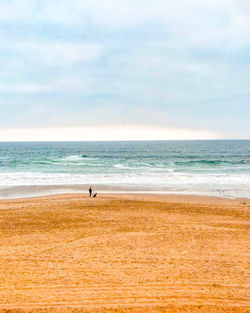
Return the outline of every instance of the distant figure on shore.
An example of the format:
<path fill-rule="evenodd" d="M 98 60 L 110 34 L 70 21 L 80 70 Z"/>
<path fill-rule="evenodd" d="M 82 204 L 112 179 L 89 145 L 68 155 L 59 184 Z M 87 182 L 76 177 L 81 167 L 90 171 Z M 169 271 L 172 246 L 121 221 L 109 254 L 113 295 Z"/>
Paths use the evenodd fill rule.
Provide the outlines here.
<path fill-rule="evenodd" d="M 92 193 L 92 187 L 90 187 L 89 190 L 89 197 L 91 197 Z"/>
<path fill-rule="evenodd" d="M 97 193 L 96 192 L 93 196 L 93 198 L 96 198 L 97 197 Z"/>

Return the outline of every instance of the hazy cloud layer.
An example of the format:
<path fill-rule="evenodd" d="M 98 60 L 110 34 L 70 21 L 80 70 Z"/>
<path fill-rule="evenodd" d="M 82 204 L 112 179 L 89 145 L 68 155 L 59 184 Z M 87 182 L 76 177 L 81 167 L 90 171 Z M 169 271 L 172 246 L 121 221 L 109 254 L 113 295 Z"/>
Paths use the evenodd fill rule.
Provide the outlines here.
<path fill-rule="evenodd" d="M 157 125 L 170 129 L 182 129 L 214 135 L 225 138 L 249 138 L 250 126 L 250 2 L 246 0 L 212 0 L 208 1 L 196 0 L 155 1 L 139 0 L 92 0 L 87 1 L 75 0 L 68 1 L 64 0 L 45 1 L 1 0 L 0 8 L 0 128 L 5 129 L 53 127 L 78 127 L 82 126 L 135 125 L 146 127 Z"/>

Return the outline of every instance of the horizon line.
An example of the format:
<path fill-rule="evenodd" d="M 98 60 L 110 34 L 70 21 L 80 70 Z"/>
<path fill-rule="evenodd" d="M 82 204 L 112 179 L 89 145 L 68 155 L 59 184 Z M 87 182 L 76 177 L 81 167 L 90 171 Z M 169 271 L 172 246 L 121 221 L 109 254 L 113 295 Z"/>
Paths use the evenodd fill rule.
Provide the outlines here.
<path fill-rule="evenodd" d="M 31 142 L 29 143 L 40 142 L 149 142 L 156 141 L 154 142 L 174 141 L 250 141 L 250 138 L 239 138 L 235 139 L 231 138 L 227 139 L 223 138 L 218 138 L 216 139 L 152 139 L 146 140 L 148 139 L 138 140 L 134 140 L 130 139 L 126 140 L 122 139 L 123 140 L 17 140 L 19 141 L 12 140 L 8 141 L 6 140 L 2 141 L 1 139 L 0 143 L 26 143 Z"/>

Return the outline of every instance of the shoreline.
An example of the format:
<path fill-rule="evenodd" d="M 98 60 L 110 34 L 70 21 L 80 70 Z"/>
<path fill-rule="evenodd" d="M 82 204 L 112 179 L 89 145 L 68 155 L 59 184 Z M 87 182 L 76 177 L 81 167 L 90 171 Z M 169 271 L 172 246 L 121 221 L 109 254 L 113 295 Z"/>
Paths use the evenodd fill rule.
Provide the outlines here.
<path fill-rule="evenodd" d="M 167 194 L 159 193 L 142 193 L 120 192 L 115 192 L 111 193 L 107 192 L 98 192 L 97 198 L 93 199 L 93 198 L 90 199 L 87 193 L 67 193 L 66 193 L 31 196 L 14 198 L 0 199 L 0 209 L 2 204 L 7 203 L 18 202 L 22 202 L 36 200 L 58 200 L 63 199 L 72 200 L 87 199 L 95 201 L 102 200 L 128 200 L 141 201 L 174 203 L 191 204 L 197 204 L 220 205 L 238 205 L 248 207 L 250 207 L 250 199 L 246 198 L 237 198 L 233 199 L 225 197 L 221 197 L 201 195 L 174 194 L 172 193 Z"/>
<path fill-rule="evenodd" d="M 246 189 L 241 189 L 237 188 L 233 189 L 219 188 L 212 188 L 208 190 L 199 190 L 194 188 L 193 190 L 189 190 L 174 188 L 174 186 L 170 188 L 166 187 L 157 187 L 127 185 L 118 185 L 94 184 L 88 183 L 90 184 L 62 185 L 27 185 L 5 186 L 0 186 L 0 200 L 5 199 L 27 198 L 41 196 L 46 196 L 59 194 L 72 193 L 78 193 L 87 192 L 90 185 L 98 192 L 104 194 L 141 194 L 174 195 L 197 196 L 214 197 L 218 198 L 237 199 L 250 199 L 250 191 Z"/>

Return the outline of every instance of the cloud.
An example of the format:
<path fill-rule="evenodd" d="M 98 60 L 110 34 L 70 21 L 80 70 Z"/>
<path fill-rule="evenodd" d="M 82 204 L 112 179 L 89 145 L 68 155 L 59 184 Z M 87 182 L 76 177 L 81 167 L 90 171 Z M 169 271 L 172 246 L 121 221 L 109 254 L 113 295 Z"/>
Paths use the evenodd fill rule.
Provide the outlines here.
<path fill-rule="evenodd" d="M 1 0 L 0 9 L 1 7 L 0 14 L 0 22 L 2 23 L 4 22 L 9 23 L 16 22 L 14 23 L 26 22 L 26 23 L 31 20 L 34 15 L 35 11 L 35 7 L 34 4 L 36 1 L 30 2 L 32 1 L 18 0 L 11 1 L 7 0 Z"/>
<path fill-rule="evenodd" d="M 171 1 L 157 0 L 153 2 L 148 0 L 122 0 L 118 1 L 112 0 L 108 0 L 104 1 L 94 0 L 87 2 L 76 0 L 70 2 L 66 1 L 57 1 L 49 2 L 44 5 L 39 16 L 40 20 L 55 24 L 76 28 L 95 27 L 99 29 L 115 32 L 125 30 L 143 28 L 146 26 L 156 28 L 156 31 L 163 29 L 170 37 L 174 36 L 174 40 L 181 40 L 181 42 L 195 46 L 206 46 L 215 45 L 219 47 L 223 45 L 238 47 L 246 44 L 246 39 L 250 37 L 248 31 L 250 24 L 249 14 L 245 7 L 248 6 L 246 2 L 234 0 L 221 0 L 203 1 L 197 0 L 187 1 L 179 0 Z"/>
<path fill-rule="evenodd" d="M 60 41 L 62 42 L 55 41 L 51 42 L 42 40 L 40 41 L 26 41 L 6 42 L 2 45 L 2 49 L 7 52 L 5 53 L 11 52 L 12 56 L 18 55 L 18 59 L 25 59 L 30 62 L 32 61 L 42 65 L 52 66 L 65 65 L 63 66 L 69 65 L 76 64 L 80 62 L 85 62 L 93 60 L 99 57 L 103 48 L 100 44 L 91 42 L 74 42 Z"/>
<path fill-rule="evenodd" d="M 0 84 L 0 92 L 22 93 L 27 93 L 42 92 L 52 90 L 54 90 L 53 86 L 49 85 L 36 84 L 28 83 L 23 83 L 19 84 Z"/>
<path fill-rule="evenodd" d="M 67 141 L 94 141 L 131 140 L 174 140 L 183 139 L 181 140 L 190 139 L 215 139 L 219 137 L 215 132 L 203 131 L 205 130 L 197 131 L 191 131 L 187 129 L 178 129 L 162 127 L 150 127 L 127 126 L 113 126 L 115 127 L 110 126 L 88 127 L 90 126 L 80 127 L 48 128 L 12 129 L 0 129 L 0 141 Z"/>
<path fill-rule="evenodd" d="M 157 124 L 161 127 L 174 129 L 179 128 L 200 132 L 203 128 L 207 131 L 229 136 L 243 137 L 248 130 L 249 102 L 250 11 L 249 2 L 242 0 L 217 0 L 205 1 L 195 0 L 185 1 L 181 0 L 169 1 L 157 0 L 153 2 L 148 0 L 91 0 L 87 1 L 73 0 L 35 1 L 15 0 L 11 1 L 3 0 L 0 5 L 0 111 L 0 128 L 46 127 L 59 126 L 72 127 L 106 125 L 123 123 L 129 126 L 151 127 Z"/>
<path fill-rule="evenodd" d="M 98 58 L 101 52 L 101 45 L 94 43 L 89 43 L 59 42 L 41 42 L 37 43 L 31 42 L 27 42 L 22 44 L 15 47 L 20 53 L 24 53 L 25 55 L 30 54 L 30 56 L 46 65 L 55 66 L 63 64 L 71 65 L 76 63 L 90 61 L 96 58 Z"/>

